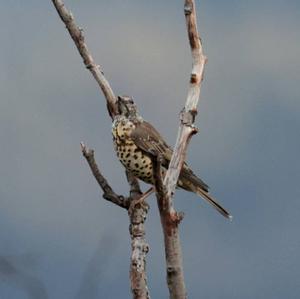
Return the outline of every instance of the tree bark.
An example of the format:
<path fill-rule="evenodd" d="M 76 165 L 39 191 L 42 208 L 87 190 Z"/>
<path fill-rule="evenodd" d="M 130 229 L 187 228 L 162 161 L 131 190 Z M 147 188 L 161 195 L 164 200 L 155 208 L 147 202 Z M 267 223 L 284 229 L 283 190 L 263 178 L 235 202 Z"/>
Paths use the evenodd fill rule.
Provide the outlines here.
<path fill-rule="evenodd" d="M 186 158 L 186 153 L 188 144 L 191 138 L 197 131 L 194 125 L 195 116 L 197 115 L 197 104 L 199 99 L 201 83 L 203 79 L 204 66 L 206 62 L 206 58 L 203 54 L 202 46 L 200 38 L 198 34 L 196 17 L 195 4 L 194 0 L 185 0 L 184 9 L 186 20 L 187 31 L 192 55 L 192 70 L 190 78 L 190 84 L 186 101 L 185 106 L 180 115 L 180 124 L 172 158 L 163 182 L 162 182 L 159 158 L 154 162 L 155 166 L 155 182 L 158 206 L 163 230 L 164 238 L 166 263 L 167 281 L 169 289 L 169 294 L 171 299 L 182 299 L 187 298 L 184 277 L 182 261 L 182 254 L 179 233 L 179 224 L 183 217 L 183 213 L 177 213 L 174 207 L 173 201 L 173 197 L 179 176 L 184 162 Z"/>
<path fill-rule="evenodd" d="M 200 94 L 201 83 L 203 79 L 204 71 L 204 67 L 207 60 L 206 56 L 204 56 L 200 37 L 198 33 L 195 6 L 194 0 L 185 0 L 184 9 L 186 20 L 187 31 L 192 55 L 192 71 L 190 77 L 190 83 L 187 97 L 184 109 L 181 111 L 180 118 L 180 123 L 176 143 L 174 147 L 174 151 L 164 182 L 166 186 L 168 194 L 171 197 L 175 190 L 180 172 L 186 157 L 187 146 L 193 134 L 197 133 L 197 130 L 194 125 L 195 118 L 197 114 L 197 105 L 199 100 Z"/>
<path fill-rule="evenodd" d="M 127 172 L 127 179 L 131 187 L 130 190 L 130 197 L 132 198 L 131 205 L 128 211 L 130 222 L 129 230 L 131 237 L 131 245 L 132 249 L 131 256 L 130 277 L 132 294 L 134 299 L 150 299 L 149 291 L 147 286 L 146 267 L 146 256 L 149 250 L 149 247 L 146 241 L 145 236 L 145 223 L 149 207 L 150 206 L 146 203 L 145 199 L 149 194 L 151 189 L 142 195 L 137 179 L 130 173 Z"/>

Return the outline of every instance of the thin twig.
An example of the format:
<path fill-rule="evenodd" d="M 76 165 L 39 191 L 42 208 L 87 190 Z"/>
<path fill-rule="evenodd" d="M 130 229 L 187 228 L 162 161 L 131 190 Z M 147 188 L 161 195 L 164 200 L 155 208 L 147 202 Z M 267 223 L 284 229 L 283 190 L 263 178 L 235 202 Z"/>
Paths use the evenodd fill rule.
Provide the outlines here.
<path fill-rule="evenodd" d="M 99 65 L 96 64 L 85 42 L 85 38 L 83 34 L 83 29 L 77 26 L 75 22 L 74 18 L 71 12 L 67 10 L 62 0 L 52 0 L 53 3 L 61 19 L 64 23 L 72 38 L 81 56 L 86 67 L 90 71 L 100 87 L 106 99 L 107 103 L 107 107 L 109 114 L 112 118 L 119 113 L 116 104 L 116 98 L 112 89 L 104 74 Z"/>
<path fill-rule="evenodd" d="M 83 142 L 80 143 L 83 156 L 85 157 L 96 180 L 103 191 L 103 198 L 119 206 L 128 210 L 130 206 L 130 198 L 125 198 L 124 196 L 116 194 L 106 180 L 100 171 L 98 166 L 95 160 L 94 154 L 94 150 L 92 149 L 87 148 Z"/>

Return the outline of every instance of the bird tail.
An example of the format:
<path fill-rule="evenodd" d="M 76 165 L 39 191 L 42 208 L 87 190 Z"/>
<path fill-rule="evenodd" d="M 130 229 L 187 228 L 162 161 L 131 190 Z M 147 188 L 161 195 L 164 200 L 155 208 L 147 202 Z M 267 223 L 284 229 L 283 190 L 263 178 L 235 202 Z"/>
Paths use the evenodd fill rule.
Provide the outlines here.
<path fill-rule="evenodd" d="M 210 204 L 221 214 L 225 217 L 229 219 L 230 220 L 232 220 L 232 215 L 218 203 L 217 202 L 209 193 L 198 187 L 197 187 L 195 191 L 198 195 L 204 199 Z"/>
<path fill-rule="evenodd" d="M 188 191 L 194 192 L 195 193 L 204 199 L 210 204 L 221 214 L 225 217 L 231 220 L 233 218 L 232 217 L 229 212 L 226 211 L 209 193 L 209 186 L 193 173 L 192 170 L 187 167 L 183 167 L 178 182 L 178 186 Z"/>

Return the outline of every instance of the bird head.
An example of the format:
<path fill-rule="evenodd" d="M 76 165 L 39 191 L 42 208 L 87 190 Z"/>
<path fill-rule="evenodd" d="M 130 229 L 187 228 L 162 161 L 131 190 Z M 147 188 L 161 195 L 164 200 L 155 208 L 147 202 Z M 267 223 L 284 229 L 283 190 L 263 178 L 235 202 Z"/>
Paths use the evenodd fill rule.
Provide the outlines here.
<path fill-rule="evenodd" d="M 113 133 L 114 137 L 118 137 L 118 138 L 122 139 L 129 136 L 136 126 L 139 123 L 144 122 L 142 118 L 139 114 L 136 106 L 132 98 L 127 96 L 118 96 L 117 101 L 117 105 L 119 112 L 119 114 L 115 116 L 112 126 L 113 130 Z"/>
<path fill-rule="evenodd" d="M 124 116 L 127 118 L 138 118 L 139 116 L 137 108 L 132 98 L 128 96 L 118 96 L 117 103 L 118 108 L 120 115 Z"/>

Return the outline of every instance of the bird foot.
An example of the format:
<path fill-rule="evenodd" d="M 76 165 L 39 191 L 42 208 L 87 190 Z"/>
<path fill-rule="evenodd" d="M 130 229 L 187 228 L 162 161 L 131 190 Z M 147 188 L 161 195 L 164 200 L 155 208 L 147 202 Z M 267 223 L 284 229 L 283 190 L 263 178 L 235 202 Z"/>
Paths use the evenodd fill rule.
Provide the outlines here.
<path fill-rule="evenodd" d="M 132 199 L 128 210 L 128 214 L 131 215 L 132 215 L 133 211 L 137 205 L 141 205 L 145 204 L 145 201 L 147 197 L 153 193 L 155 189 L 152 187 L 144 193 L 139 197 L 136 199 Z"/>

